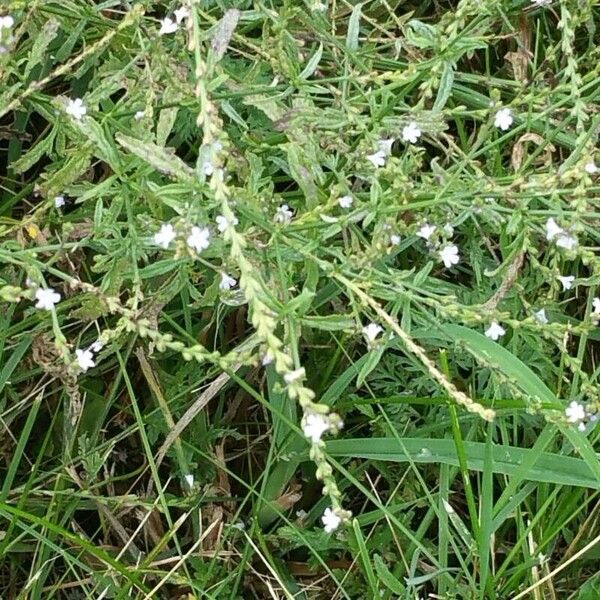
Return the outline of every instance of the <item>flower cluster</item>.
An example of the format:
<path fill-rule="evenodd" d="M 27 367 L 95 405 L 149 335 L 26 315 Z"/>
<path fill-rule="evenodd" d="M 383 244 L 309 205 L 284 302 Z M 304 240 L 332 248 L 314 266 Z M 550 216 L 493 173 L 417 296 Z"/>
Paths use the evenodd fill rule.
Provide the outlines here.
<path fill-rule="evenodd" d="M 565 415 L 568 422 L 574 425 L 577 425 L 578 430 L 582 432 L 585 431 L 588 422 L 594 422 L 598 420 L 598 413 L 594 410 L 592 410 L 588 407 L 577 401 L 572 401 L 565 410 Z"/>

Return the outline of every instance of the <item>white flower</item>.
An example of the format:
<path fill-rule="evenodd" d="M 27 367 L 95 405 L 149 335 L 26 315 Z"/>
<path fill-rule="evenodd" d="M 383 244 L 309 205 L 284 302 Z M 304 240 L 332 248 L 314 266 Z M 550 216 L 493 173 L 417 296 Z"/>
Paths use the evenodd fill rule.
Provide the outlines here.
<path fill-rule="evenodd" d="M 293 212 L 287 204 L 282 204 L 278 209 L 275 216 L 275 221 L 281 223 L 289 223 L 293 216 Z"/>
<path fill-rule="evenodd" d="M 305 369 L 302 367 L 285 373 L 283 377 L 286 384 L 290 385 L 304 378 L 305 376 Z"/>
<path fill-rule="evenodd" d="M 386 161 L 386 155 L 384 151 L 380 150 L 373 154 L 365 156 L 376 168 L 384 166 Z"/>
<path fill-rule="evenodd" d="M 315 413 L 309 413 L 303 420 L 302 429 L 306 438 L 311 440 L 314 444 L 320 441 L 323 434 L 330 429 L 330 425 L 328 419 L 323 415 Z"/>
<path fill-rule="evenodd" d="M 341 208 L 348 209 L 352 206 L 353 202 L 353 198 L 349 195 L 344 195 L 346 196 L 343 196 L 338 199 L 338 203 Z"/>
<path fill-rule="evenodd" d="M 340 517 L 330 508 L 326 508 L 323 515 L 321 519 L 326 533 L 331 533 L 338 528 L 342 521 Z"/>
<path fill-rule="evenodd" d="M 170 18 L 166 18 L 161 21 L 161 27 L 159 31 L 160 36 L 173 33 L 177 31 L 178 27 L 177 23 Z"/>
<path fill-rule="evenodd" d="M 212 162 L 213 161 L 207 160 L 203 162 L 202 169 L 205 176 L 210 177 L 214 172 L 214 166 Z"/>
<path fill-rule="evenodd" d="M 230 276 L 226 273 L 221 273 L 221 281 L 218 287 L 222 290 L 230 290 L 237 285 L 236 279 Z"/>
<path fill-rule="evenodd" d="M 83 372 L 87 372 L 88 369 L 95 367 L 94 357 L 92 352 L 88 348 L 88 350 L 75 349 L 77 350 L 75 351 L 78 365 Z"/>
<path fill-rule="evenodd" d="M 589 174 L 595 174 L 598 172 L 598 168 L 593 160 L 585 165 L 585 171 Z"/>
<path fill-rule="evenodd" d="M 593 303 L 594 311 L 593 309 L 594 314 L 600 314 L 600 298 L 596 297 L 593 299 Z"/>
<path fill-rule="evenodd" d="M 378 142 L 378 150 L 382 152 L 388 157 L 391 153 L 392 147 L 395 140 L 392 138 L 388 138 L 390 139 L 380 139 Z"/>
<path fill-rule="evenodd" d="M 158 232 L 154 235 L 153 240 L 155 244 L 163 248 L 163 249 L 167 249 L 171 243 L 176 237 L 176 233 L 173 225 L 169 224 L 163 224 Z"/>
<path fill-rule="evenodd" d="M 54 204 L 57 209 L 58 209 L 62 208 L 65 204 L 65 200 L 63 196 L 56 196 L 54 199 Z"/>
<path fill-rule="evenodd" d="M 0 29 L 4 28 L 9 29 L 11 29 L 14 25 L 14 20 L 12 16 L 8 15 L 6 16 L 0 17 Z"/>
<path fill-rule="evenodd" d="M 494 125 L 503 131 L 505 131 L 509 129 L 513 123 L 513 118 L 511 110 L 508 108 L 502 108 L 496 113 L 495 118 Z"/>
<path fill-rule="evenodd" d="M 177 23 L 181 23 L 184 19 L 186 19 L 190 16 L 190 12 L 188 8 L 186 6 L 182 5 L 182 6 L 174 11 L 175 18 Z"/>
<path fill-rule="evenodd" d="M 445 267 L 449 268 L 454 265 L 458 264 L 460 258 L 458 248 L 456 245 L 446 245 L 439 253 L 439 255 L 445 266 Z"/>
<path fill-rule="evenodd" d="M 539 6 L 545 6 L 550 5 L 552 0 L 531 0 L 532 4 Z"/>
<path fill-rule="evenodd" d="M 184 474 L 184 479 L 189 489 L 190 488 L 191 489 L 193 487 L 194 483 L 194 476 L 191 474 L 186 474 L 185 476 Z"/>
<path fill-rule="evenodd" d="M 563 234 L 564 230 L 559 226 L 553 218 L 549 218 L 546 223 L 546 239 L 549 241 L 558 235 Z"/>
<path fill-rule="evenodd" d="M 233 218 L 229 220 L 224 215 L 220 215 L 216 217 L 217 228 L 221 232 L 226 232 L 230 227 L 235 226 L 239 223 L 237 217 L 233 216 Z"/>
<path fill-rule="evenodd" d="M 37 301 L 35 307 L 39 309 L 50 310 L 54 310 L 54 305 L 60 301 L 61 297 L 59 293 L 55 292 L 53 288 L 40 288 L 36 290 L 35 297 Z"/>
<path fill-rule="evenodd" d="M 496 341 L 501 337 L 505 335 L 506 331 L 497 321 L 493 321 L 489 327 L 485 332 L 486 337 L 490 338 L 494 341 Z"/>
<path fill-rule="evenodd" d="M 90 350 L 94 352 L 98 352 L 103 348 L 104 344 L 99 340 L 98 340 L 91 344 L 90 349 Z"/>
<path fill-rule="evenodd" d="M 543 324 L 547 324 L 548 320 L 545 309 L 543 308 L 533 314 L 538 323 Z"/>
<path fill-rule="evenodd" d="M 263 356 L 261 362 L 263 366 L 266 366 L 272 363 L 274 359 L 274 357 L 270 349 L 267 349 L 267 350 Z"/>
<path fill-rule="evenodd" d="M 436 230 L 436 226 L 425 223 L 416 233 L 417 236 L 425 240 L 429 240 Z"/>
<path fill-rule="evenodd" d="M 561 283 L 563 287 L 563 290 L 570 290 L 576 277 L 572 276 L 558 276 L 558 278 Z"/>
<path fill-rule="evenodd" d="M 197 252 L 199 252 L 209 247 L 209 241 L 210 233 L 207 227 L 202 228 L 195 226 L 191 228 L 191 232 L 186 241 L 188 246 Z"/>
<path fill-rule="evenodd" d="M 143 110 L 139 110 L 134 114 L 134 118 L 137 122 L 145 117 L 145 111 Z"/>
<path fill-rule="evenodd" d="M 450 223 L 446 223 L 443 228 L 444 233 L 449 237 L 451 237 L 452 236 L 454 232 L 454 228 Z"/>
<path fill-rule="evenodd" d="M 422 131 L 414 121 L 412 121 L 402 129 L 402 139 L 404 142 L 417 143 L 418 139 L 422 134 Z"/>
<path fill-rule="evenodd" d="M 569 422 L 576 423 L 585 420 L 585 413 L 584 406 L 576 401 L 572 401 L 569 405 L 565 410 L 565 414 Z"/>
<path fill-rule="evenodd" d="M 375 341 L 378 336 L 383 330 L 381 326 L 375 323 L 370 323 L 362 328 L 362 332 L 365 337 L 368 344 L 371 345 Z"/>
<path fill-rule="evenodd" d="M 568 250 L 572 250 L 576 248 L 578 244 L 578 240 L 576 236 L 570 234 L 565 232 L 565 233 L 559 235 L 556 240 L 556 246 L 564 248 Z"/>
<path fill-rule="evenodd" d="M 400 236 L 396 234 L 392 234 L 391 236 L 390 234 L 390 242 L 392 245 L 396 245 L 400 244 L 401 238 Z"/>
<path fill-rule="evenodd" d="M 66 112 L 70 115 L 77 120 L 81 120 L 83 116 L 85 116 L 87 112 L 87 107 L 83 104 L 83 100 L 79 98 L 74 99 L 76 100 L 70 100 L 66 108 Z"/>

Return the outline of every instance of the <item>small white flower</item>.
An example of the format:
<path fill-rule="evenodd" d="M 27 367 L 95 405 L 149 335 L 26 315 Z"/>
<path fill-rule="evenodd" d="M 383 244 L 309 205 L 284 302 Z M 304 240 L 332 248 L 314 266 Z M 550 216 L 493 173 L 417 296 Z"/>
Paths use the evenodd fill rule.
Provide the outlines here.
<path fill-rule="evenodd" d="M 226 232 L 230 227 L 238 225 L 239 221 L 235 216 L 230 220 L 223 216 L 224 215 L 220 215 L 216 217 L 217 228 L 221 232 Z"/>
<path fill-rule="evenodd" d="M 7 29 L 11 29 L 14 25 L 14 20 L 12 16 L 8 15 L 6 16 L 0 17 L 0 29 L 6 28 Z"/>
<path fill-rule="evenodd" d="M 230 276 L 226 273 L 221 273 L 221 281 L 218 287 L 222 290 L 230 290 L 237 285 L 236 279 Z"/>
<path fill-rule="evenodd" d="M 484 198 L 484 202 L 488 203 L 493 203 L 495 199 L 496 198 L 489 196 L 491 197 L 486 197 Z"/>
<path fill-rule="evenodd" d="M 85 373 L 90 368 L 95 367 L 94 357 L 92 352 L 90 350 L 86 350 L 76 349 L 76 357 L 79 368 Z"/>
<path fill-rule="evenodd" d="M 556 222 L 554 218 L 549 218 L 546 223 L 546 239 L 549 241 L 555 237 L 564 233 L 564 231 Z"/>
<path fill-rule="evenodd" d="M 388 138 L 390 139 L 380 139 L 378 142 L 378 150 L 382 152 L 388 157 L 391 153 L 392 147 L 395 140 L 392 138 Z"/>
<path fill-rule="evenodd" d="M 381 326 L 375 323 L 370 323 L 362 328 L 362 332 L 369 346 L 372 344 L 383 330 Z"/>
<path fill-rule="evenodd" d="M 586 428 L 586 426 L 584 422 L 580 422 L 577 427 L 580 432 L 584 432 Z"/>
<path fill-rule="evenodd" d="M 596 314 L 600 314 L 600 298 L 596 297 L 593 300 L 593 313 Z"/>
<path fill-rule="evenodd" d="M 585 420 L 585 413 L 584 406 L 576 401 L 572 401 L 569 405 L 565 410 L 565 414 L 569 422 L 576 423 Z"/>
<path fill-rule="evenodd" d="M 428 241 L 436 230 L 436 226 L 425 223 L 416 233 L 417 236 Z"/>
<path fill-rule="evenodd" d="M 541 324 L 547 324 L 548 320 L 545 309 L 543 308 L 534 313 L 534 316 L 537 322 Z"/>
<path fill-rule="evenodd" d="M 154 235 L 153 240 L 155 244 L 163 248 L 163 249 L 167 249 L 171 243 L 176 237 L 176 233 L 173 225 L 169 224 L 163 224 L 158 232 Z"/>
<path fill-rule="evenodd" d="M 497 321 L 493 321 L 489 327 L 485 332 L 486 337 L 490 338 L 494 341 L 496 341 L 501 337 L 505 335 L 506 331 Z"/>
<path fill-rule="evenodd" d="M 37 301 L 35 307 L 39 309 L 50 310 L 54 310 L 54 305 L 60 301 L 61 297 L 59 293 L 55 292 L 53 288 L 40 288 L 36 290 L 35 297 Z"/>
<path fill-rule="evenodd" d="M 65 198 L 62 196 L 56 196 L 54 199 L 54 204 L 57 209 L 58 209 L 62 208 L 65 204 Z"/>
<path fill-rule="evenodd" d="M 559 235 L 556 240 L 556 246 L 564 248 L 568 250 L 573 250 L 577 247 L 578 243 L 577 237 L 571 234 L 565 232 L 565 233 Z"/>
<path fill-rule="evenodd" d="M 184 474 L 184 479 L 189 489 L 193 488 L 194 482 L 194 476 L 191 474 L 186 474 L 185 476 Z"/>
<path fill-rule="evenodd" d="M 417 122 L 412 121 L 402 129 L 402 140 L 405 142 L 409 142 L 415 144 L 421 136 L 422 132 L 416 123 Z"/>
<path fill-rule="evenodd" d="M 145 117 L 145 111 L 143 110 L 139 110 L 134 114 L 134 118 L 137 122 Z"/>
<path fill-rule="evenodd" d="M 161 21 L 161 26 L 159 30 L 159 34 L 160 36 L 173 33 L 177 31 L 178 27 L 177 23 L 171 19 L 167 17 Z"/>
<path fill-rule="evenodd" d="M 207 227 L 202 228 L 195 226 L 191 228 L 191 232 L 186 241 L 187 245 L 191 248 L 197 252 L 199 252 L 209 247 L 209 241 L 210 233 Z"/>
<path fill-rule="evenodd" d="M 392 234 L 391 236 L 390 234 L 390 242 L 392 245 L 396 245 L 400 244 L 401 238 L 400 236 L 396 234 Z"/>
<path fill-rule="evenodd" d="M 593 161 L 586 163 L 585 167 L 585 171 L 589 174 L 596 174 L 598 171 L 598 167 L 596 166 L 594 161 Z"/>
<path fill-rule="evenodd" d="M 511 110 L 508 108 L 502 108 L 496 113 L 495 118 L 494 125 L 503 131 L 505 131 L 509 129 L 513 123 L 513 118 Z"/>
<path fill-rule="evenodd" d="M 190 16 L 190 12 L 188 8 L 186 6 L 182 5 L 182 6 L 175 10 L 174 13 L 176 20 L 177 24 L 181 23 L 184 19 L 186 19 Z"/>
<path fill-rule="evenodd" d="M 202 166 L 202 170 L 205 176 L 210 177 L 214 172 L 214 166 L 211 160 L 207 160 L 203 162 Z"/>
<path fill-rule="evenodd" d="M 83 99 L 77 98 L 71 101 L 70 99 L 65 111 L 76 120 L 81 120 L 83 116 L 85 116 L 87 112 L 87 108 L 83 103 Z"/>
<path fill-rule="evenodd" d="M 293 212 L 287 204 L 282 204 L 278 209 L 275 216 L 275 221 L 281 223 L 289 223 L 293 216 Z"/>
<path fill-rule="evenodd" d="M 384 166 L 386 161 L 386 153 L 380 150 L 373 154 L 365 156 L 376 168 Z"/>
<path fill-rule="evenodd" d="M 446 268 L 450 268 L 454 265 L 458 264 L 459 260 L 460 260 L 458 248 L 456 245 L 446 245 L 439 253 L 439 255 L 444 264 Z"/>
<path fill-rule="evenodd" d="M 443 230 L 445 234 L 449 237 L 451 237 L 454 233 L 454 227 L 449 223 L 448 223 L 444 225 Z"/>
<path fill-rule="evenodd" d="M 266 366 L 272 363 L 274 359 L 274 357 L 270 349 L 267 349 L 267 350 L 263 356 L 261 362 L 263 366 Z"/>
<path fill-rule="evenodd" d="M 321 519 L 326 533 L 332 533 L 338 528 L 342 521 L 340 517 L 330 508 L 326 508 L 323 515 Z"/>
<path fill-rule="evenodd" d="M 314 443 L 318 443 L 320 441 L 323 434 L 330 429 L 330 425 L 328 419 L 323 415 L 315 413 L 309 413 L 303 420 L 302 428 L 305 437 Z"/>
<path fill-rule="evenodd" d="M 104 344 L 99 340 L 98 340 L 91 344 L 90 349 L 91 351 L 95 352 L 99 352 L 104 346 Z"/>
<path fill-rule="evenodd" d="M 552 0 L 531 0 L 532 4 L 539 6 L 545 6 L 550 5 Z"/>
<path fill-rule="evenodd" d="M 302 367 L 288 372 L 284 374 L 283 378 L 284 378 L 285 383 L 289 385 L 297 382 L 305 377 L 305 369 Z"/>
<path fill-rule="evenodd" d="M 339 198 L 338 201 L 339 206 L 344 209 L 348 209 L 352 206 L 353 202 L 353 198 L 350 195 L 346 195 Z"/>
<path fill-rule="evenodd" d="M 570 290 L 572 287 L 575 280 L 575 276 L 559 276 L 557 277 L 561 283 L 563 287 L 563 291 L 566 290 Z"/>

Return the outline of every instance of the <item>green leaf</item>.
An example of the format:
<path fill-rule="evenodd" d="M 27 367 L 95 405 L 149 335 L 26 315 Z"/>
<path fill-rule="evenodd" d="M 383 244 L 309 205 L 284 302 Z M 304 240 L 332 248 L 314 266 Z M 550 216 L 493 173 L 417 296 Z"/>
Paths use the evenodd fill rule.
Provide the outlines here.
<path fill-rule="evenodd" d="M 362 3 L 354 5 L 349 21 L 346 39 L 346 45 L 349 50 L 357 50 L 359 45 L 360 22 L 362 7 Z"/>
<path fill-rule="evenodd" d="M 33 46 L 29 54 L 28 60 L 24 70 L 23 78 L 27 80 L 33 68 L 47 59 L 47 51 L 48 47 L 55 38 L 58 32 L 60 25 L 58 20 L 51 18 L 44 25 L 41 31 L 35 34 Z"/>
<path fill-rule="evenodd" d="M 433 107 L 433 111 L 441 111 L 445 106 L 450 96 L 454 80 L 454 67 L 450 61 L 445 61 L 443 70 L 438 89 L 438 92 Z"/>
<path fill-rule="evenodd" d="M 305 80 L 312 76 L 316 70 L 319 64 L 322 57 L 323 51 L 323 44 L 321 43 L 313 55 L 310 59 L 305 67 L 299 76 L 300 79 Z"/>
<path fill-rule="evenodd" d="M 380 581 L 394 593 L 400 595 L 404 594 L 405 590 L 404 586 L 392 573 L 386 565 L 380 555 L 374 554 L 373 559 L 375 570 Z"/>

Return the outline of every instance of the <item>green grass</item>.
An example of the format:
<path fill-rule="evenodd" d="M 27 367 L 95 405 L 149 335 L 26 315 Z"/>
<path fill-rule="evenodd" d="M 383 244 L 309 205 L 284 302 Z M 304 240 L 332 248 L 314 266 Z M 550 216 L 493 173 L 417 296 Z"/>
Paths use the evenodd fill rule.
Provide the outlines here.
<path fill-rule="evenodd" d="M 592 0 L 422 2 L 391 0 L 290 0 L 104 1 L 6 0 L 1 11 L 0 60 L 0 597 L 8 599 L 299 599 L 592 600 L 600 596 L 600 497 L 598 323 L 600 184 L 593 167 L 600 126 L 599 10 Z M 61 295 L 50 311 L 36 306 L 47 287 Z M 181 6 L 189 10 L 175 31 L 159 35 Z M 440 252 L 455 244 L 459 262 L 446 267 Z M 495 122 L 500 109 L 509 108 L 514 121 L 503 130 Z M 584 420 L 569 421 L 572 401 L 586 408 Z M 484 334 L 494 320 L 506 331 L 497 341 Z M 422 132 L 412 144 L 403 132 L 411 122 Z M 328 533 L 321 518 L 332 510 L 336 520 Z M 393 140 L 389 152 L 376 156 L 380 140 Z M 436 227 L 428 241 L 418 234 L 426 223 Z M 363 328 L 371 323 L 381 328 L 372 340 Z M 85 115 L 74 113 L 76 97 L 85 105 Z M 82 350 L 95 366 L 81 369 Z M 548 236 L 550 218 L 562 231 Z M 558 277 L 575 277 L 568 290 Z"/>

